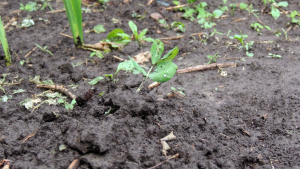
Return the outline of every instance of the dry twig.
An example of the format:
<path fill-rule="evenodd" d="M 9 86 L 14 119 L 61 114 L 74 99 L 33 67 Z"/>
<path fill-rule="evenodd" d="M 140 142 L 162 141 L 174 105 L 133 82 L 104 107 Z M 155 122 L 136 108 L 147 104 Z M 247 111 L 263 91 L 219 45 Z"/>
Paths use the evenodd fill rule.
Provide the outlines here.
<path fill-rule="evenodd" d="M 60 35 L 73 39 L 73 37 L 69 35 L 62 33 L 60 33 Z"/>
<path fill-rule="evenodd" d="M 246 20 L 248 18 L 239 18 L 241 19 L 237 19 L 231 22 L 232 23 L 239 22 L 243 20 Z"/>
<path fill-rule="evenodd" d="M 149 0 L 149 3 L 148 1 L 147 5 L 151 5 L 154 1 L 155 0 Z"/>
<path fill-rule="evenodd" d="M 170 157 L 169 157 L 164 161 L 150 168 L 147 169 L 154 169 L 158 167 L 164 163 L 169 161 L 170 159 L 174 159 L 178 157 L 179 157 L 179 153 L 178 153 L 174 155 Z"/>
<path fill-rule="evenodd" d="M 23 139 L 21 140 L 22 142 L 23 143 L 29 139 L 30 138 L 34 136 L 37 132 L 38 131 L 35 131 L 33 132 L 27 136 Z"/>
<path fill-rule="evenodd" d="M 227 63 L 221 63 L 217 64 L 217 63 L 206 65 L 200 65 L 192 67 L 190 67 L 183 69 L 177 70 L 177 72 L 178 74 L 191 72 L 196 71 L 202 70 L 211 69 L 219 67 L 219 68 L 228 67 L 235 67 L 236 65 L 236 63 L 234 62 L 229 62 Z"/>
<path fill-rule="evenodd" d="M 5 29 L 13 22 L 18 18 L 14 17 L 4 26 L 4 30 Z"/>
<path fill-rule="evenodd" d="M 62 10 L 56 10 L 45 12 L 48 13 L 57 13 L 67 11 L 64 9 L 60 9 Z"/>
<path fill-rule="evenodd" d="M 75 159 L 70 165 L 68 168 L 69 169 L 77 169 L 77 168 L 79 164 L 79 160 L 77 159 Z"/>
<path fill-rule="evenodd" d="M 164 38 L 160 38 L 160 40 L 174 40 L 179 39 L 185 36 L 186 35 L 179 35 L 181 36 L 168 37 Z"/>
<path fill-rule="evenodd" d="M 120 61 L 124 61 L 125 60 L 121 58 L 114 55 L 113 57 L 118 60 Z"/>
<path fill-rule="evenodd" d="M 73 100 L 74 99 L 76 99 L 76 96 L 70 92 L 67 90 L 69 89 L 67 89 L 62 86 L 57 85 L 53 85 L 41 84 L 43 85 L 38 85 L 35 87 L 41 88 L 45 88 L 50 89 L 57 90 L 62 93 L 66 95 Z"/>
<path fill-rule="evenodd" d="M 33 51 L 37 49 L 37 47 L 36 47 L 29 52 L 29 53 L 24 56 L 25 58 L 29 56 Z"/>
<path fill-rule="evenodd" d="M 179 6 L 165 8 L 165 10 L 170 10 L 177 9 L 183 7 L 189 6 L 193 4 L 194 3 L 189 3 L 191 4 L 177 5 Z"/>

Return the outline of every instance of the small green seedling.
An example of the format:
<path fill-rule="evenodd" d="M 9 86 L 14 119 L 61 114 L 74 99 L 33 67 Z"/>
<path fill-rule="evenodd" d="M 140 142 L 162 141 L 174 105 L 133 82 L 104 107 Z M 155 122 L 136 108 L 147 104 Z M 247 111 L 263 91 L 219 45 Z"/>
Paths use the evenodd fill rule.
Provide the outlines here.
<path fill-rule="evenodd" d="M 5 54 L 6 66 L 7 66 L 11 65 L 12 61 L 11 60 L 11 55 L 9 50 L 9 46 L 7 40 L 4 27 L 1 19 L 1 15 L 0 18 L 0 40 Z"/>
<path fill-rule="evenodd" d="M 224 34 L 215 30 L 217 29 L 214 29 L 214 33 L 213 31 L 210 36 L 213 36 L 215 34 L 223 35 Z"/>
<path fill-rule="evenodd" d="M 223 3 L 220 4 L 223 6 L 219 6 L 219 9 L 224 13 L 228 11 L 229 11 L 228 6 L 226 6 L 226 4 L 228 0 L 223 0 Z"/>
<path fill-rule="evenodd" d="M 51 4 L 49 2 L 53 1 L 51 0 L 40 0 L 43 4 L 41 8 L 41 12 L 42 11 L 48 6 L 51 11 L 53 11 Z"/>
<path fill-rule="evenodd" d="M 251 23 L 251 25 L 250 26 L 255 30 L 258 32 L 261 32 L 259 31 L 265 28 L 269 30 L 271 30 L 269 26 L 264 25 L 264 26 L 259 23 L 255 22 L 256 23 Z"/>
<path fill-rule="evenodd" d="M 300 16 L 300 13 L 297 13 L 299 12 L 294 10 L 290 15 L 287 16 L 292 18 L 290 23 L 296 24 L 300 25 L 300 18 L 299 20 Z"/>
<path fill-rule="evenodd" d="M 157 21 L 161 24 L 159 25 L 163 27 L 166 29 L 170 29 L 170 25 L 167 23 L 165 19 L 161 19 Z"/>
<path fill-rule="evenodd" d="M 271 0 L 270 2 L 272 2 L 271 9 L 271 14 L 272 16 L 275 20 L 279 18 L 280 16 L 280 10 L 278 8 L 282 7 L 286 7 L 288 6 L 288 2 L 284 1 L 277 3 L 276 4 L 275 0 Z"/>
<path fill-rule="evenodd" d="M 210 64 L 212 62 L 216 62 L 216 59 L 220 57 L 221 57 L 217 52 L 216 54 L 212 56 L 213 55 L 208 55 L 206 56 L 210 59 L 207 64 Z"/>
<path fill-rule="evenodd" d="M 103 77 L 99 76 L 95 78 L 91 81 L 87 83 L 91 85 L 96 85 L 100 80 L 105 79 Z"/>
<path fill-rule="evenodd" d="M 30 12 L 38 10 L 38 7 L 36 2 L 30 2 L 32 1 L 28 2 L 25 6 L 21 3 L 20 4 L 20 10 L 24 10 Z"/>
<path fill-rule="evenodd" d="M 285 36 L 285 40 L 288 40 L 288 34 L 287 36 L 288 31 L 285 31 L 282 27 L 282 30 Z"/>
<path fill-rule="evenodd" d="M 235 15 L 234 14 L 234 12 L 237 6 L 236 3 L 232 3 L 230 4 L 229 5 L 230 9 L 231 7 L 231 16 Z"/>
<path fill-rule="evenodd" d="M 147 12 L 146 10 L 143 15 L 140 15 L 136 13 L 133 13 L 132 16 L 134 18 L 138 18 L 139 21 L 143 20 L 146 16 Z"/>
<path fill-rule="evenodd" d="M 141 45 L 141 41 L 153 42 L 152 41 L 154 40 L 151 38 L 146 38 L 145 34 L 147 33 L 148 29 L 141 30 L 143 31 L 139 34 L 138 33 L 137 27 L 135 23 L 133 21 L 129 21 L 128 24 L 133 33 L 134 37 L 134 39 L 140 43 Z M 132 38 L 131 37 L 131 36 L 125 33 L 118 33 L 117 35 L 125 39 L 127 38 L 128 39 Z"/>
<path fill-rule="evenodd" d="M 90 31 L 94 31 L 96 33 L 101 33 L 106 31 L 106 30 L 103 25 L 100 24 L 96 26 Z"/>
<path fill-rule="evenodd" d="M 278 28 L 275 32 L 274 30 L 274 33 L 276 36 L 277 37 L 281 36 L 281 33 Z"/>
<path fill-rule="evenodd" d="M 98 58 L 103 59 L 104 58 L 103 54 L 99 51 L 98 50 L 94 50 L 90 55 L 90 57 L 97 56 Z"/>
<path fill-rule="evenodd" d="M 149 78 L 154 81 L 162 83 L 167 81 L 171 79 L 175 74 L 177 69 L 177 65 L 171 61 L 175 58 L 179 51 L 178 47 L 176 47 L 171 50 L 165 55 L 162 58 L 161 56 L 164 50 L 164 44 L 159 39 L 155 39 L 153 43 L 150 51 L 151 55 L 151 59 L 152 65 L 148 72 L 148 73 L 141 67 L 130 57 L 131 63 L 127 61 L 119 64 L 118 69 L 116 73 L 120 70 L 133 71 L 138 72 L 142 72 L 145 77 L 137 91 L 138 92 L 141 90 L 147 78 Z M 154 67 L 156 67 L 154 71 L 155 72 L 150 73 Z M 122 64 L 122 66 L 119 65 Z"/>
<path fill-rule="evenodd" d="M 185 25 L 183 23 L 179 22 L 172 22 L 171 24 L 171 28 L 175 28 L 180 30 L 181 32 L 185 32 Z"/>
<path fill-rule="evenodd" d="M 74 42 L 76 47 L 80 47 L 84 44 L 83 40 L 82 21 L 81 4 L 81 0 L 63 0 L 63 1 L 66 11 L 68 19 L 71 29 L 73 37 Z"/>
<path fill-rule="evenodd" d="M 254 42 L 252 41 L 249 42 L 244 44 L 244 38 L 247 38 L 248 36 L 249 35 L 244 35 L 241 33 L 240 35 L 236 34 L 235 33 L 234 37 L 230 36 L 231 39 L 237 39 L 239 42 L 240 40 L 240 42 L 246 51 L 246 55 L 249 57 L 253 57 L 254 55 L 254 54 L 249 52 L 250 48 L 251 49 Z"/>
<path fill-rule="evenodd" d="M 166 95 L 169 97 L 177 97 L 175 96 L 185 97 L 186 96 L 184 92 L 185 89 L 181 87 L 178 87 L 178 89 L 174 88 L 176 87 L 171 87 L 171 89 L 172 91 Z"/>
<path fill-rule="evenodd" d="M 53 53 L 48 50 L 47 51 L 47 46 L 46 46 L 43 48 L 37 44 L 34 44 L 43 51 L 44 51 L 50 54 L 51 55 L 53 55 Z"/>
<path fill-rule="evenodd" d="M 279 55 L 270 53 L 267 54 L 270 56 L 272 56 L 272 58 L 281 58 L 283 56 Z"/>

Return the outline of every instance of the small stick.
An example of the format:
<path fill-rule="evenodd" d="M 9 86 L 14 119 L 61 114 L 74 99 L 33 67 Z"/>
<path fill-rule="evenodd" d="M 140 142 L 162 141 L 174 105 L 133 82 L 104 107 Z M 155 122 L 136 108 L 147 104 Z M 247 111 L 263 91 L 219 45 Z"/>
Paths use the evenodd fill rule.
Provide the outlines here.
<path fill-rule="evenodd" d="M 56 10 L 45 12 L 48 13 L 57 13 L 67 11 L 64 9 L 59 9 L 61 10 Z"/>
<path fill-rule="evenodd" d="M 287 34 L 289 30 L 290 32 L 291 27 L 292 29 L 292 24 L 287 30 L 286 33 Z"/>
<path fill-rule="evenodd" d="M 113 57 L 118 60 L 120 61 L 124 61 L 125 60 L 121 58 L 114 55 Z"/>
<path fill-rule="evenodd" d="M 5 137 L 1 137 L 0 140 L 0 142 L 5 139 Z"/>
<path fill-rule="evenodd" d="M 38 131 L 35 131 L 33 132 L 27 136 L 23 139 L 21 140 L 22 142 L 23 143 L 30 138 L 34 136 L 37 132 Z"/>
<path fill-rule="evenodd" d="M 186 35 L 179 35 L 181 36 L 168 37 L 164 38 L 160 38 L 160 40 L 174 40 L 179 39 L 185 36 Z"/>
<path fill-rule="evenodd" d="M 225 60 L 240 60 L 244 58 L 242 57 L 236 57 L 232 58 L 228 58 Z"/>
<path fill-rule="evenodd" d="M 154 88 L 160 85 L 162 83 L 156 82 L 154 82 L 148 86 L 148 88 L 149 90 Z"/>
<path fill-rule="evenodd" d="M 179 153 L 178 153 L 174 155 L 170 157 L 169 157 L 164 161 L 150 168 L 147 169 L 154 169 L 158 167 L 164 163 L 169 161 L 170 159 L 174 159 L 178 157 L 179 157 Z"/>
<path fill-rule="evenodd" d="M 4 26 L 4 30 L 5 29 L 13 22 L 18 18 L 14 17 Z"/>
<path fill-rule="evenodd" d="M 79 160 L 77 159 L 75 159 L 70 165 L 68 168 L 69 169 L 77 169 L 77 168 L 79 164 Z"/>
<path fill-rule="evenodd" d="M 210 69 L 217 68 L 217 67 L 221 68 L 226 67 L 235 67 L 236 65 L 236 63 L 234 62 L 230 62 L 226 63 L 222 63 L 218 64 L 217 63 L 206 65 L 200 65 L 192 67 L 190 67 L 183 69 L 177 70 L 178 75 L 179 74 L 183 73 L 187 73 L 195 71 Z"/>
<path fill-rule="evenodd" d="M 29 52 L 29 53 L 24 56 L 25 58 L 29 56 L 33 51 L 37 49 L 37 47 L 36 47 Z"/>
<path fill-rule="evenodd" d="M 41 84 L 43 85 L 37 85 L 36 87 L 40 88 L 44 88 L 57 90 L 66 95 L 73 100 L 74 99 L 76 99 L 76 96 L 70 92 L 69 93 L 68 89 L 64 88 L 63 86 L 53 85 Z"/>
<path fill-rule="evenodd" d="M 243 20 L 246 20 L 248 18 L 239 18 L 241 19 L 237 19 L 231 22 L 232 23 L 239 22 Z"/>
<path fill-rule="evenodd" d="M 69 35 L 62 33 L 60 33 L 60 35 L 73 39 L 73 37 Z"/>
<path fill-rule="evenodd" d="M 179 5 L 178 6 L 165 8 L 165 10 L 171 10 L 176 9 L 187 6 L 194 4 L 192 3 L 189 4 Z"/>
<path fill-rule="evenodd" d="M 147 5 L 151 5 L 152 4 L 154 0 L 149 0 L 149 3 L 148 1 Z"/>

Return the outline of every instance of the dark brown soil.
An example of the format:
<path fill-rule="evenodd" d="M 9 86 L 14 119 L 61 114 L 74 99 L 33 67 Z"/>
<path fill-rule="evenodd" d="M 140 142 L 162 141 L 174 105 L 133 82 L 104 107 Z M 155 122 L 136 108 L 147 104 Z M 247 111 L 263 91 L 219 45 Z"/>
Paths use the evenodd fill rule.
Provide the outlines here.
<path fill-rule="evenodd" d="M 30 28 L 22 29 L 10 26 L 5 30 L 12 53 L 13 65 L 5 67 L 3 47 L 0 48 L 0 74 L 10 73 L 6 78 L 6 82 L 11 82 L 16 77 L 24 79 L 20 85 L 3 86 L 8 96 L 18 89 L 26 89 L 24 93 L 16 94 L 7 102 L 1 102 L 0 111 L 0 159 L 11 159 L 11 168 L 66 168 L 76 159 L 80 159 L 79 168 L 83 169 L 90 168 L 126 168 L 131 169 L 152 167 L 165 160 L 159 140 L 173 131 L 177 139 L 168 142 L 171 148 L 167 154 L 171 156 L 179 152 L 179 157 L 168 161 L 156 168 L 164 169 L 241 168 L 300 168 L 300 129 L 300 102 L 299 29 L 294 24 L 288 34 L 289 40 L 285 40 L 284 34 L 277 38 L 271 31 L 263 30 L 260 36 L 249 25 L 257 21 L 253 14 L 249 16 L 247 11 L 236 10 L 233 18 L 228 11 L 226 18 L 219 20 L 214 28 L 225 35 L 215 35 L 207 40 L 207 44 L 200 42 L 198 36 L 192 37 L 192 33 L 206 32 L 210 34 L 214 29 L 202 29 L 196 21 L 192 22 L 183 18 L 174 19 L 178 12 L 164 10 L 164 6 L 155 1 L 151 6 L 147 6 L 147 0 L 132 0 L 128 3 L 118 0 L 110 0 L 104 12 L 83 13 L 84 30 L 91 29 L 98 24 L 104 24 L 107 32 L 99 34 L 94 33 L 84 34 L 84 42 L 91 45 L 107 37 L 108 32 L 116 28 L 121 28 L 127 33 L 131 32 L 127 23 L 132 19 L 137 25 L 139 30 L 148 28 L 147 37 L 158 38 L 174 36 L 178 33 L 161 27 L 149 15 L 154 12 L 160 12 L 170 24 L 173 20 L 183 22 L 186 26 L 185 38 L 164 43 L 166 52 L 177 45 L 180 51 L 174 61 L 180 69 L 190 66 L 202 65 L 208 62 L 207 55 L 218 53 L 223 57 L 217 59 L 218 63 L 237 61 L 237 67 L 223 69 L 229 75 L 222 77 L 216 69 L 175 75 L 171 80 L 151 90 L 146 89 L 152 81 L 148 80 L 141 93 L 137 94 L 136 90 L 143 79 L 142 75 L 135 75 L 121 71 L 117 74 L 117 83 L 104 80 L 95 85 L 96 91 L 90 100 L 85 100 L 86 93 L 93 87 L 85 79 L 90 79 L 107 74 L 114 74 L 120 61 L 114 59 L 113 55 L 125 58 L 150 50 L 151 42 L 141 47 L 135 42 L 128 43 L 122 51 L 115 50 L 105 55 L 104 59 L 89 56 L 91 52 L 75 48 L 72 39 L 60 35 L 60 33 L 71 35 L 65 12 L 47 14 L 48 8 L 43 11 L 30 12 L 18 11 L 20 3 L 27 3 L 23 0 L 8 0 L 0 3 L 0 14 L 5 24 L 13 17 L 18 17 L 18 24 L 26 15 L 31 15 L 36 24 Z M 51 80 L 60 85 L 80 84 L 76 90 L 68 89 L 74 94 L 84 100 L 71 111 L 66 110 L 62 105 L 52 105 L 44 104 L 33 112 L 18 104 L 23 100 L 45 91 L 29 81 L 29 77 L 39 76 L 44 80 Z M 253 48 L 254 58 L 247 57 L 244 51 L 232 46 L 228 47 L 228 42 L 240 44 L 226 36 L 229 29 L 232 35 L 240 33 L 236 28 L 250 36 L 245 41 L 255 41 Z M 259 17 L 262 22 L 271 27 L 272 31 L 285 28 L 290 19 L 283 14 L 276 21 L 268 13 L 271 8 L 267 7 Z M 167 98 L 166 95 L 171 91 L 170 87 L 185 87 L 186 98 L 179 97 Z M 45 47 L 54 54 L 53 56 L 38 49 L 26 58 L 23 57 L 35 47 L 35 43 Z M 299 1 L 290 0 L 286 11 L 299 10 Z M 210 11 L 216 10 L 222 1 L 207 1 Z M 254 4 L 254 9 L 263 9 L 263 3 L 259 0 L 243 1 Z M 131 17 L 132 13 L 142 14 L 147 11 L 146 18 L 141 21 Z M 64 6 L 61 0 L 50 2 L 54 9 L 60 9 Z M 267 58 L 268 53 L 280 54 L 282 58 Z M 32 59 L 21 67 L 18 60 Z M 112 24 L 112 18 L 118 18 L 122 23 Z M 72 64 L 84 61 L 84 64 L 73 68 Z M 36 131 L 36 134 L 24 142 L 22 140 Z M 231 23 L 238 18 L 248 18 L 240 22 Z M 243 56 L 244 60 L 226 60 Z M 66 149 L 59 151 L 59 145 L 65 145 Z M 48 24 L 38 18 L 49 19 Z M 110 115 L 103 114 L 111 108 Z M 157 100 L 161 96 L 165 97 L 163 101 Z M 6 94 L 0 89 L 0 96 Z M 266 41 L 274 41 L 274 43 L 262 43 Z M 97 95 L 105 91 L 102 97 Z M 161 34 L 155 32 L 160 28 Z"/>

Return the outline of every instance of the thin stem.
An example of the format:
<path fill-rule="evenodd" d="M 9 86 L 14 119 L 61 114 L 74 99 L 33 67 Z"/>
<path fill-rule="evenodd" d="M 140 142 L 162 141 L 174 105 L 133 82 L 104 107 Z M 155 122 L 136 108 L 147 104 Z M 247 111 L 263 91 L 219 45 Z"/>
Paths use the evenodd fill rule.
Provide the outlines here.
<path fill-rule="evenodd" d="M 146 76 L 143 80 L 136 92 L 138 93 L 143 87 L 143 86 L 149 75 L 154 66 L 152 66 L 148 72 Z"/>

